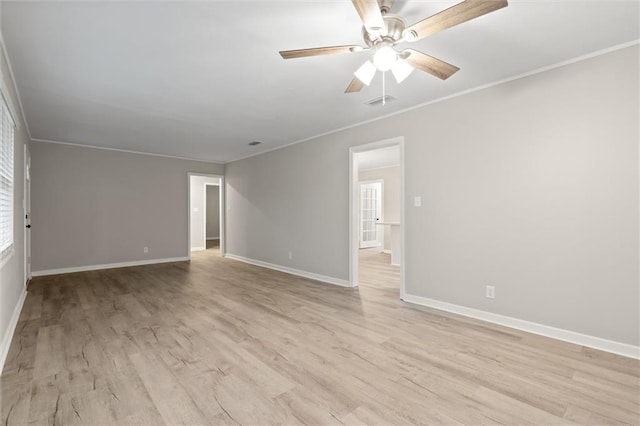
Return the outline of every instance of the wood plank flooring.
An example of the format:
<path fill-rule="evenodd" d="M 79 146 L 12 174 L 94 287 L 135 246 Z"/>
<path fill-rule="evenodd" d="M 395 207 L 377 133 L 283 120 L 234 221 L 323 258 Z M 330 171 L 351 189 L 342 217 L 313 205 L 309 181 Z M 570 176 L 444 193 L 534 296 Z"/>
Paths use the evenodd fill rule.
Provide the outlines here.
<path fill-rule="evenodd" d="M 1 378 L 1 424 L 6 425 L 39 424 L 57 425 L 168 424 L 376 424 L 640 424 L 639 361 L 629 359 L 437 311 L 412 307 L 398 300 L 398 269 L 389 265 L 389 256 L 369 250 L 361 252 L 361 286 L 357 289 L 339 288 L 221 258 L 217 249 L 194 253 L 192 262 L 96 271 L 33 279 Z"/>

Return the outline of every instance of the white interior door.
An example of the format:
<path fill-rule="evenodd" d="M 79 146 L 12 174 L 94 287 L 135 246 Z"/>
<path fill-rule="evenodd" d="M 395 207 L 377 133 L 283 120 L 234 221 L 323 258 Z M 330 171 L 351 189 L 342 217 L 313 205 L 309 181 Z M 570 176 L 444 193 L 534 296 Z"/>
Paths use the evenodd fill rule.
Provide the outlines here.
<path fill-rule="evenodd" d="M 31 254 L 30 233 L 31 225 L 30 196 L 30 154 L 26 146 L 24 148 L 24 198 L 23 202 L 24 226 L 24 265 L 25 267 L 24 274 L 25 287 L 31 278 Z"/>
<path fill-rule="evenodd" d="M 382 219 L 382 182 L 368 182 L 360 184 L 360 248 L 367 248 L 380 246 L 380 241 L 379 236 L 382 230 L 376 223 Z"/>

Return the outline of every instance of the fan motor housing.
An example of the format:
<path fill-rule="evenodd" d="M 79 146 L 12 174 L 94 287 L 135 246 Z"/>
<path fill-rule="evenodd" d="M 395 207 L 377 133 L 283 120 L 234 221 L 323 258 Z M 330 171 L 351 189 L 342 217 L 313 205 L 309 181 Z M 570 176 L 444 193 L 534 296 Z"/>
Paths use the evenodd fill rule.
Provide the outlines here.
<path fill-rule="evenodd" d="M 364 42 L 365 42 L 367 46 L 372 47 L 382 41 L 390 42 L 393 44 L 402 38 L 402 34 L 406 26 L 406 22 L 401 16 L 390 14 L 384 14 L 383 18 L 387 31 L 385 35 L 381 36 L 377 34 L 370 34 L 364 26 L 362 30 Z"/>

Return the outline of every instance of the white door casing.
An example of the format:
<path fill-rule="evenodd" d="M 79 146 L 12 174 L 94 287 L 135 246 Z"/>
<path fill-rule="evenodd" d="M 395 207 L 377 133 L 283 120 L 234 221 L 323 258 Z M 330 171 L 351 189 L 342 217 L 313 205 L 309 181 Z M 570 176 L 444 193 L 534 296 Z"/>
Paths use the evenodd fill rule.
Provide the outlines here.
<path fill-rule="evenodd" d="M 349 189 L 349 279 L 352 287 L 357 287 L 359 279 L 358 254 L 360 239 L 359 231 L 360 227 L 359 209 L 360 198 L 358 157 L 360 153 L 372 150 L 384 148 L 392 146 L 399 146 L 400 152 L 400 196 L 401 200 L 400 205 L 400 250 L 404 259 L 400 264 L 400 299 L 404 300 L 406 282 L 405 282 L 407 263 L 406 249 L 405 190 L 404 137 L 401 136 L 393 138 L 349 147 L 349 177 L 348 181 Z"/>
<path fill-rule="evenodd" d="M 218 175 L 194 172 L 187 172 L 187 245 L 186 249 L 188 258 L 191 259 L 191 245 L 192 222 L 191 177 L 194 176 L 213 178 L 219 179 L 219 230 L 219 240 L 220 254 L 223 258 L 226 253 L 226 243 L 225 239 L 226 227 L 225 223 L 226 211 L 225 180 L 223 175 Z M 206 248 L 206 239 L 203 232 L 203 238 Z M 206 231 L 206 222 L 205 224 L 205 233 Z"/>
<path fill-rule="evenodd" d="M 24 147 L 24 192 L 23 207 L 24 229 L 24 282 L 26 287 L 31 277 L 31 246 L 30 241 L 31 218 L 30 175 L 31 170 L 30 167 L 30 154 L 26 144 Z"/>

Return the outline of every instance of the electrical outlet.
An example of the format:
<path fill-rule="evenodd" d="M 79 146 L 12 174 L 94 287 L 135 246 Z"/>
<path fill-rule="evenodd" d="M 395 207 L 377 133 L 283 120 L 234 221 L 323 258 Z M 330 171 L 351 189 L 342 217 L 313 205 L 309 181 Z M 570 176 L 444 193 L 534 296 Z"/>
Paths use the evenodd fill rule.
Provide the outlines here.
<path fill-rule="evenodd" d="M 415 196 L 414 199 L 414 206 L 417 207 L 421 207 L 422 205 L 422 200 L 421 196 Z"/>
<path fill-rule="evenodd" d="M 290 250 L 288 253 L 288 257 L 290 261 L 291 260 L 293 259 L 293 254 Z"/>
<path fill-rule="evenodd" d="M 148 253 L 149 251 L 149 249 L 146 245 L 143 249 L 144 254 L 145 253 Z"/>
<path fill-rule="evenodd" d="M 495 299 L 495 287 L 493 286 L 488 286 L 487 284 L 486 289 L 486 297 L 490 299 Z"/>

